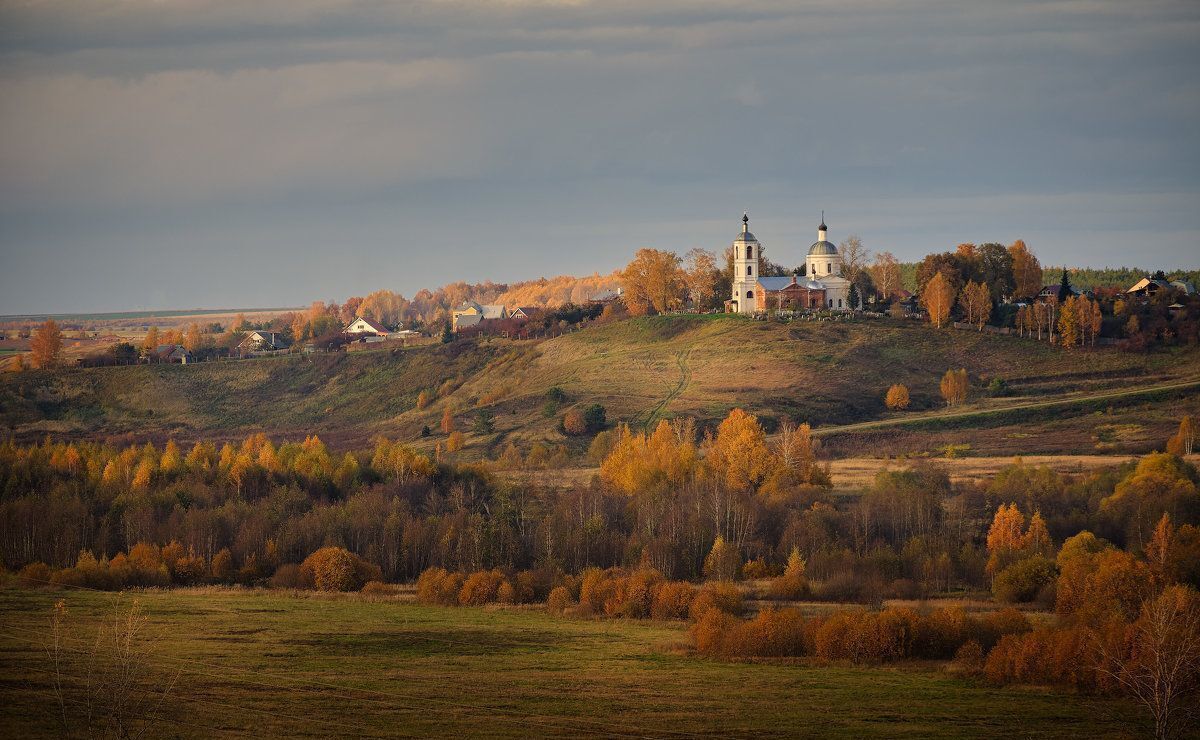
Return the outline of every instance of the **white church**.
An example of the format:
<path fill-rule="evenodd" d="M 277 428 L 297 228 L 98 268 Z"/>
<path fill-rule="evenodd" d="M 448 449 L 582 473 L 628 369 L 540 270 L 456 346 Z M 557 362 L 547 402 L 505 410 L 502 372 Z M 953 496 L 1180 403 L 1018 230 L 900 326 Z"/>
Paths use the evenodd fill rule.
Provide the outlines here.
<path fill-rule="evenodd" d="M 742 230 L 733 243 L 734 257 L 734 270 L 731 297 L 725 306 L 728 312 L 751 314 L 771 309 L 782 310 L 815 309 L 850 310 L 849 295 L 850 281 L 841 276 L 842 262 L 837 247 L 827 240 L 827 228 L 823 218 L 818 228 L 817 241 L 809 247 L 805 262 L 805 276 L 765 277 L 758 274 L 761 245 L 748 228 L 749 216 L 744 213 Z"/>

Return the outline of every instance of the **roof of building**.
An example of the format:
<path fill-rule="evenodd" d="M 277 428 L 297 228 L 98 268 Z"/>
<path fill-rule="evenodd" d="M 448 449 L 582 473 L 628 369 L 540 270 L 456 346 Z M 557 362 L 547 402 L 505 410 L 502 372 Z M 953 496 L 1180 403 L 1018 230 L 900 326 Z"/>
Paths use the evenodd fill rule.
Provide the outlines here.
<path fill-rule="evenodd" d="M 819 241 L 812 244 L 808 252 L 808 256 L 837 255 L 838 253 L 837 247 L 828 241 Z"/>
<path fill-rule="evenodd" d="M 372 331 L 378 334 L 386 334 L 390 332 L 379 324 L 365 317 L 358 317 L 345 326 L 342 332 L 347 332 L 355 323 L 362 322 Z"/>
<path fill-rule="evenodd" d="M 735 242 L 757 242 L 756 237 L 748 229 L 748 213 L 744 213 L 742 221 L 743 225 L 742 231 L 738 233 L 735 238 Z"/>
<path fill-rule="evenodd" d="M 764 290 L 771 291 L 776 291 L 785 289 L 792 286 L 794 279 L 796 287 L 812 290 L 824 290 L 825 286 L 814 280 L 802 280 L 797 277 L 789 276 L 779 276 L 777 277 L 759 277 L 757 282 Z"/>
<path fill-rule="evenodd" d="M 250 343 L 262 344 L 274 349 L 282 349 L 287 347 L 291 344 L 279 333 L 260 330 L 253 330 L 247 333 L 247 334 L 239 345 L 240 346 Z"/>
<path fill-rule="evenodd" d="M 1189 295 L 1196 293 L 1194 285 L 1190 282 L 1182 280 L 1175 280 L 1170 283 L 1172 287 L 1182 290 Z"/>

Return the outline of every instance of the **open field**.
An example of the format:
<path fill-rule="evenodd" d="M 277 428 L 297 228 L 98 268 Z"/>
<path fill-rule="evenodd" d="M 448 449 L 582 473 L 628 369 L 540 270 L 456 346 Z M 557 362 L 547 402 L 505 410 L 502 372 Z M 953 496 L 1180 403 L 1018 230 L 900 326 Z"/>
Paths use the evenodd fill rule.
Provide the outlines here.
<path fill-rule="evenodd" d="M 834 490 L 841 493 L 858 492 L 870 487 L 877 473 L 887 470 L 904 469 L 919 458 L 882 458 L 858 457 L 829 460 Z M 1022 462 L 1032 466 L 1045 466 L 1057 473 L 1081 474 L 1117 465 L 1136 458 L 1132 456 L 1104 455 L 1036 455 L 1021 455 Z M 502 477 L 527 482 L 546 488 L 577 489 L 585 486 L 600 471 L 596 466 L 550 470 L 506 471 L 501 473 Z M 968 458 L 933 458 L 932 462 L 945 469 L 953 482 L 973 481 L 980 482 L 993 478 L 998 471 L 1014 462 L 1015 457 L 972 457 Z M 1200 465 L 1200 453 L 1186 458 L 1191 464 Z"/>
<path fill-rule="evenodd" d="M 603 403 L 610 419 L 643 428 L 670 416 L 689 415 L 711 424 L 739 405 L 774 423 L 785 418 L 812 423 L 835 457 L 929 453 L 947 444 L 969 442 L 972 454 L 1003 455 L 1033 452 L 1129 454 L 1159 448 L 1183 413 L 1200 410 L 1200 351 L 1193 348 L 1138 355 L 1111 350 L 1065 350 L 1025 339 L 946 330 L 891 319 L 783 324 L 714 315 L 653 317 L 598 326 L 543 342 L 481 341 L 410 349 L 359 352 L 346 356 L 288 357 L 179 366 L 143 366 L 28 374 L 0 379 L 0 423 L 19 438 L 55 434 L 86 437 L 132 434 L 147 437 L 239 436 L 258 431 L 291 438 L 314 432 L 334 442 L 360 443 L 377 434 L 415 439 L 424 425 L 436 430 L 446 403 L 456 409 L 467 432 L 473 409 L 486 407 L 495 414 L 495 434 L 468 437 L 467 457 L 494 454 L 506 441 L 563 440 L 556 430 L 559 412 L 543 414 L 546 392 L 554 386 L 565 390 L 570 403 Z M 953 367 L 967 367 L 973 382 L 970 403 L 948 415 L 937 391 L 942 372 Z M 881 397 L 895 381 L 909 386 L 914 405 L 903 414 L 885 410 Z M 984 388 L 996 376 L 1007 381 L 1009 395 L 991 399 Z M 440 391 L 443 397 L 424 409 L 415 408 L 418 393 Z"/>
<path fill-rule="evenodd" d="M 343 597 L 295 596 L 283 593 L 194 590 L 141 594 L 153 636 L 152 677 L 165 681 L 178 670 L 178 685 L 164 705 L 165 721 L 153 734 L 185 737 L 264 736 L 379 736 L 728 737 L 1131 737 L 1145 728 L 1130 705 L 1050 690 L 988 687 L 937 671 L 933 666 L 858 669 L 793 662 L 730 663 L 690 656 L 684 624 L 556 618 L 535 609 L 457 609 Z M 40 641 L 53 600 L 66 597 L 70 618 L 89 625 L 108 611 L 111 594 L 0 590 L 0 645 L 4 658 L 0 723 L 8 737 L 55 736 L 50 678 Z"/>

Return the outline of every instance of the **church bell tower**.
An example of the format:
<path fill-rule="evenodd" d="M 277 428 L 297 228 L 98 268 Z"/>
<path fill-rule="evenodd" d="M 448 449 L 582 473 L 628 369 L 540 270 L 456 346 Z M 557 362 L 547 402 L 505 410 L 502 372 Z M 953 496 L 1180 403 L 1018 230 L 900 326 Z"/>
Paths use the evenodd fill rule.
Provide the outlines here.
<path fill-rule="evenodd" d="M 756 311 L 758 302 L 757 291 L 758 267 L 760 244 L 748 228 L 748 214 L 744 212 L 742 230 L 733 243 L 734 257 L 733 263 L 734 271 L 732 285 L 730 309 L 736 313 L 751 314 Z"/>

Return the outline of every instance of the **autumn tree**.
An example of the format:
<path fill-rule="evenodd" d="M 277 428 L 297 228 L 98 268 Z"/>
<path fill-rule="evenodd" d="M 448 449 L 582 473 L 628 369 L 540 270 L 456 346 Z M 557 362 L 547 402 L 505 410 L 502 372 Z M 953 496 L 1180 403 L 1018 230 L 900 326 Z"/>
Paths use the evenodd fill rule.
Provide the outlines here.
<path fill-rule="evenodd" d="M 842 264 L 842 276 L 854 284 L 860 284 L 861 279 L 868 268 L 868 263 L 870 259 L 870 254 L 858 236 L 853 234 L 846 237 L 839 245 L 838 249 Z"/>
<path fill-rule="evenodd" d="M 1008 251 L 1012 259 L 1012 271 L 1014 283 L 1014 296 L 1027 299 L 1035 297 L 1042 290 L 1042 268 L 1036 256 L 1031 252 L 1023 241 L 1019 239 L 1009 246 Z"/>
<path fill-rule="evenodd" d="M 1058 316 L 1057 327 L 1059 335 L 1059 343 L 1065 347 L 1071 347 L 1079 343 L 1080 331 L 1076 306 L 1076 298 L 1072 295 L 1068 295 L 1059 312 Z"/>
<path fill-rule="evenodd" d="M 875 288 L 882 300 L 886 301 L 899 292 L 901 285 L 900 270 L 898 261 L 892 253 L 884 251 L 876 254 L 874 262 L 869 270 Z"/>
<path fill-rule="evenodd" d="M 952 370 L 946 372 L 940 383 L 940 392 L 948 406 L 954 406 L 966 401 L 968 389 L 968 377 L 966 369 Z"/>
<path fill-rule="evenodd" d="M 659 313 L 668 311 L 681 303 L 686 289 L 685 273 L 680 266 L 680 258 L 673 252 L 648 249 L 641 249 L 621 273 L 621 284 L 624 289 L 623 298 L 631 313 L 635 315 L 645 315 L 652 310 Z"/>
<path fill-rule="evenodd" d="M 446 403 L 441 420 L 441 429 L 443 433 L 449 435 L 455 430 L 455 423 L 453 411 L 450 404 Z"/>
<path fill-rule="evenodd" d="M 147 355 L 154 351 L 160 343 L 159 330 L 157 326 L 151 326 L 143 340 L 141 347 L 143 355 Z"/>
<path fill-rule="evenodd" d="M 1012 255 L 1003 245 L 995 243 L 986 243 L 979 246 L 977 250 L 979 281 L 987 287 L 991 296 L 998 299 L 1014 295 L 1015 281 Z"/>
<path fill-rule="evenodd" d="M 968 324 L 977 325 L 980 331 L 990 316 L 992 304 L 989 290 L 986 284 L 969 281 L 964 288 L 959 298 L 959 304 L 967 319 Z"/>
<path fill-rule="evenodd" d="M 1025 520 L 1015 503 L 1000 506 L 995 514 L 987 535 L 986 544 L 989 555 L 986 572 L 993 577 L 1012 560 L 1012 555 L 1023 549 Z"/>
<path fill-rule="evenodd" d="M 1176 434 L 1168 441 L 1167 451 L 1180 456 L 1192 454 L 1194 449 L 1196 434 L 1195 423 L 1190 415 L 1185 415 L 1181 420 Z"/>
<path fill-rule="evenodd" d="M 894 384 L 888 390 L 886 394 L 885 401 L 887 408 L 894 410 L 903 410 L 909 407 L 910 403 L 910 397 L 909 392 L 906 386 L 902 384 Z"/>
<path fill-rule="evenodd" d="M 718 534 L 709 553 L 705 558 L 703 570 L 705 576 L 713 580 L 730 581 L 737 577 L 741 569 L 741 559 L 736 547 L 725 541 L 723 537 Z"/>
<path fill-rule="evenodd" d="M 62 362 L 62 350 L 63 338 L 61 330 L 55 321 L 49 319 L 40 326 L 30 342 L 33 365 L 41 369 L 57 367 Z"/>
<path fill-rule="evenodd" d="M 721 272 L 717 269 L 715 256 L 709 251 L 697 248 L 688 251 L 686 256 L 685 269 L 683 275 L 688 295 L 695 310 L 703 310 L 716 294 L 717 286 Z"/>
<path fill-rule="evenodd" d="M 927 310 L 931 323 L 940 328 L 948 318 L 954 301 L 955 292 L 953 286 L 943 273 L 938 272 L 927 282 L 921 296 L 921 303 Z"/>
<path fill-rule="evenodd" d="M 1156 739 L 1165 740 L 1186 734 L 1191 718 L 1190 710 L 1200 689 L 1200 595 L 1193 588 L 1174 585 L 1145 603 L 1127 638 L 1126 647 L 1115 649 L 1100 636 L 1095 639 L 1102 653 L 1100 671 L 1118 684 L 1151 714 L 1154 721 Z"/>

